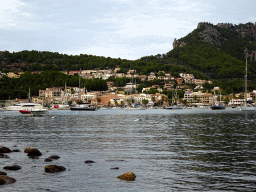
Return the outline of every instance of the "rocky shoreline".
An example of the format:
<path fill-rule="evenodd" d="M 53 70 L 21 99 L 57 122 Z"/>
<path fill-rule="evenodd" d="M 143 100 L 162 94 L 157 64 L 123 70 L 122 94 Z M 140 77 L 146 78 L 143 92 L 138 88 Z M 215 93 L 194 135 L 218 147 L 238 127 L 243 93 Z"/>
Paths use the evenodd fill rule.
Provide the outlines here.
<path fill-rule="evenodd" d="M 6 185 L 15 183 L 17 181 L 16 179 L 9 176 L 8 177 L 8 171 L 17 171 L 22 169 L 23 168 L 19 165 L 15 164 L 3 167 L 3 169 L 7 171 L 7 172 L 4 172 L 0 171 L 0 185 Z M 66 171 L 66 167 L 59 165 L 54 164 L 50 165 L 46 165 L 44 168 L 44 172 L 50 174 L 58 173 L 59 172 Z M 39 157 L 45 155 L 37 149 L 33 147 L 27 147 L 24 149 L 24 153 L 27 153 L 28 158 L 38 159 Z M 10 150 L 12 149 L 3 146 L 1 147 L 0 148 L 0 159 L 3 158 L 9 159 L 8 153 L 18 152 L 22 152 L 20 150 L 16 149 Z M 131 181 L 135 181 L 136 175 L 132 172 L 127 172 L 123 174 L 116 177 L 122 180 Z M 61 157 L 57 155 L 52 155 L 48 157 L 43 161 L 48 162 L 57 161 Z M 93 166 L 91 165 L 97 162 L 91 160 L 87 160 L 83 162 L 86 164 L 89 164 L 89 166 Z M 113 167 L 109 169 L 119 169 L 119 167 Z"/>

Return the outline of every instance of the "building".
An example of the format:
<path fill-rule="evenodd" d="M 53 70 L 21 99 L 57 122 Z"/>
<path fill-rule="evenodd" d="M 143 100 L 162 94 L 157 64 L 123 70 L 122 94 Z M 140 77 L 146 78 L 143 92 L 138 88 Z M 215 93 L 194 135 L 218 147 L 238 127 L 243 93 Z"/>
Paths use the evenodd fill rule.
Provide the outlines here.
<path fill-rule="evenodd" d="M 214 101 L 213 96 L 211 93 L 203 93 L 199 91 L 200 92 L 194 92 L 190 90 L 186 90 L 184 94 L 184 96 L 183 100 L 186 100 L 187 103 L 189 103 L 193 105 L 210 105 L 208 106 L 212 105 L 213 101 Z"/>

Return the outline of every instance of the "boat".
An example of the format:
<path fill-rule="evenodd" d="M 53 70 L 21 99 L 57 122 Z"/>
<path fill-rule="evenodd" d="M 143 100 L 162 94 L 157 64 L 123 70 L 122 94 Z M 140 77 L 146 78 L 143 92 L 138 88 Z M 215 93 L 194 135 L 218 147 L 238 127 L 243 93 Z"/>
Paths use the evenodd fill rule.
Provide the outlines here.
<path fill-rule="evenodd" d="M 8 111 L 21 111 L 19 110 L 26 111 L 31 111 L 35 109 L 38 110 L 38 109 L 42 109 L 44 108 L 43 105 L 42 105 L 38 103 L 29 103 L 23 102 L 25 103 L 21 103 L 15 104 L 11 106 L 6 107 L 5 109 Z"/>
<path fill-rule="evenodd" d="M 127 107 L 122 109 L 126 110 L 146 110 L 146 108 L 144 107 Z"/>
<path fill-rule="evenodd" d="M 216 104 L 211 106 L 212 110 L 224 110 L 225 108 L 225 106 L 223 105 Z"/>
<path fill-rule="evenodd" d="M 221 102 L 221 94 L 220 97 L 220 101 L 215 103 L 215 104 L 211 106 L 212 110 L 225 110 L 226 106 L 225 108 L 225 105 L 222 105 Z"/>
<path fill-rule="evenodd" d="M 45 116 L 49 115 L 49 113 L 48 109 L 34 109 L 32 110 L 31 111 L 32 115 L 37 117 L 41 116 Z"/>
<path fill-rule="evenodd" d="M 28 110 L 20 110 L 18 111 L 22 114 L 30 114 L 32 112 Z"/>
<path fill-rule="evenodd" d="M 201 105 L 200 104 L 199 109 L 207 109 L 209 108 L 205 105 Z"/>
<path fill-rule="evenodd" d="M 182 104 L 180 104 L 178 103 L 179 99 L 178 95 L 177 88 L 176 88 L 174 93 L 172 93 L 172 102 L 171 106 L 167 106 L 163 108 L 165 109 L 174 110 L 180 109 L 183 109 Z"/>
<path fill-rule="evenodd" d="M 178 109 L 182 109 L 184 108 L 180 105 L 170 105 L 172 106 L 167 106 L 163 108 L 165 109 L 169 109 L 174 110 Z"/>
<path fill-rule="evenodd" d="M 0 108 L 0 112 L 4 112 L 4 109 L 2 108 Z"/>
<path fill-rule="evenodd" d="M 87 104 L 77 104 L 79 105 L 71 106 L 70 109 L 71 111 L 75 111 L 79 110 L 84 111 L 95 111 L 96 109 L 93 105 Z"/>
<path fill-rule="evenodd" d="M 245 90 L 244 97 L 245 103 L 242 107 L 241 105 L 241 110 L 244 111 L 254 111 L 256 108 L 256 107 L 254 107 L 251 103 L 250 105 L 247 101 L 247 54 L 246 52 L 246 57 L 245 72 Z"/>

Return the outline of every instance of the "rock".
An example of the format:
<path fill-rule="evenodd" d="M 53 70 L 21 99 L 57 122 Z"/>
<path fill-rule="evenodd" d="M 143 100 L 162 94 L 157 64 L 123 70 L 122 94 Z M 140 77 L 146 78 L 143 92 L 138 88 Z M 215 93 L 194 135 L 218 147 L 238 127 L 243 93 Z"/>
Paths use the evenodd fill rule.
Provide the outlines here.
<path fill-rule="evenodd" d="M 12 152 L 9 148 L 5 147 L 0 147 L 0 153 L 11 153 Z"/>
<path fill-rule="evenodd" d="M 62 166 L 54 165 L 49 165 L 45 166 L 45 172 L 48 173 L 54 173 L 64 171 L 66 170 L 66 168 Z"/>
<path fill-rule="evenodd" d="M 18 149 L 15 149 L 11 152 L 22 152 Z"/>
<path fill-rule="evenodd" d="M 52 159 L 49 157 L 45 159 L 45 162 L 49 162 L 54 160 Z"/>
<path fill-rule="evenodd" d="M 31 157 L 37 156 L 41 156 L 42 154 L 38 149 L 34 148 L 33 149 L 29 149 L 31 150 L 29 151 L 27 156 L 31 156 L 29 157 L 33 156 Z"/>
<path fill-rule="evenodd" d="M 2 179 L 0 179 L 0 185 L 2 185 L 6 184 L 6 181 Z"/>
<path fill-rule="evenodd" d="M 7 155 L 3 154 L 0 153 L 0 158 L 9 158 Z"/>
<path fill-rule="evenodd" d="M 46 162 L 48 162 L 59 159 L 60 157 L 57 155 L 53 155 L 45 159 Z"/>
<path fill-rule="evenodd" d="M 124 174 L 117 177 L 118 178 L 122 180 L 133 181 L 135 180 L 136 176 L 133 172 L 126 172 L 128 173 L 124 173 Z"/>
<path fill-rule="evenodd" d="M 12 184 L 16 182 L 17 181 L 13 178 L 8 176 L 2 175 L 0 175 L 0 185 Z"/>
<path fill-rule="evenodd" d="M 7 173 L 3 172 L 0 171 L 0 175 L 7 175 Z"/>
<path fill-rule="evenodd" d="M 114 168 L 109 168 L 112 169 L 119 169 L 119 167 L 112 167 Z"/>
<path fill-rule="evenodd" d="M 36 149 L 32 147 L 26 147 L 24 151 L 24 153 L 29 153 L 31 149 Z"/>
<path fill-rule="evenodd" d="M 22 167 L 18 165 L 13 165 L 11 166 L 6 166 L 2 169 L 11 170 L 12 170 L 16 171 L 22 169 Z"/>
<path fill-rule="evenodd" d="M 95 163 L 95 162 L 91 160 L 88 160 L 84 162 L 87 164 L 90 163 Z"/>
<path fill-rule="evenodd" d="M 54 155 L 50 156 L 50 158 L 56 160 L 60 158 L 58 155 Z"/>

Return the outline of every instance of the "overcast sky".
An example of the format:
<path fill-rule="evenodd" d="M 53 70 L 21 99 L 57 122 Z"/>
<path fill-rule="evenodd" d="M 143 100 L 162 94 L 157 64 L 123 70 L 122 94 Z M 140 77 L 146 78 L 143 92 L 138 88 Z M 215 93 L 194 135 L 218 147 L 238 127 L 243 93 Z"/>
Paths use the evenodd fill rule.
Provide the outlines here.
<path fill-rule="evenodd" d="M 256 0 L 250 0 L 163 0 L 62 0 L 0 0 L 0 50 L 7 50 L 11 52 L 16 52 L 26 50 L 49 51 L 63 53 L 70 55 L 89 54 L 114 58 L 129 59 L 133 60 L 146 56 L 166 53 L 172 49 L 172 45 L 174 38 L 178 39 L 186 35 L 196 28 L 199 22 L 209 22 L 214 24 L 221 23 L 231 23 L 235 24 L 251 22 L 256 23 Z"/>

